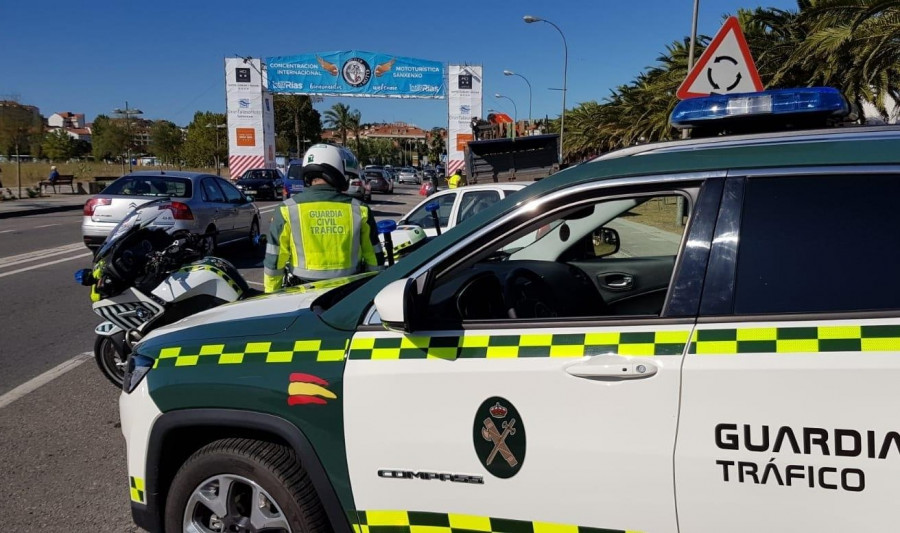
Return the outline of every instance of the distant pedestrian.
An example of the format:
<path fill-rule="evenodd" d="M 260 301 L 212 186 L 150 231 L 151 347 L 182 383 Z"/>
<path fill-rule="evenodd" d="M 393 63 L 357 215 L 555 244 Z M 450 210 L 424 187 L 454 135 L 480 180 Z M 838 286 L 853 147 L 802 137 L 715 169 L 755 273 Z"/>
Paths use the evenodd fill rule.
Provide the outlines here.
<path fill-rule="evenodd" d="M 47 181 L 51 183 L 51 184 L 55 183 L 58 179 L 60 175 L 59 174 L 56 166 L 51 166 L 51 170 Z"/>
<path fill-rule="evenodd" d="M 462 179 L 460 172 L 460 170 L 456 170 L 451 177 L 447 179 L 448 188 L 453 189 L 459 187 L 460 182 Z"/>

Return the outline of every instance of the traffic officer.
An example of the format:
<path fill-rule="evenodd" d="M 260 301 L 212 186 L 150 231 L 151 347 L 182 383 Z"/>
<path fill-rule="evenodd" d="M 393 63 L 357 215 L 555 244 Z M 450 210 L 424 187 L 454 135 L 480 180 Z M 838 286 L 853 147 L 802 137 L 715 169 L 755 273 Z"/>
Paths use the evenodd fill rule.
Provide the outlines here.
<path fill-rule="evenodd" d="M 447 179 L 448 184 L 448 188 L 452 189 L 458 187 L 460 182 L 462 178 L 461 177 L 460 170 L 457 169 L 450 178 Z"/>
<path fill-rule="evenodd" d="M 267 293 L 276 291 L 283 286 L 285 270 L 303 282 L 314 281 L 356 274 L 362 271 L 378 270 L 384 261 L 373 215 L 368 206 L 342 193 L 348 188 L 347 173 L 358 174 L 360 168 L 353 153 L 342 147 L 324 144 L 318 144 L 311 147 L 304 156 L 302 172 L 306 188 L 283 202 L 275 212 L 270 226 L 264 263 L 264 288 Z"/>

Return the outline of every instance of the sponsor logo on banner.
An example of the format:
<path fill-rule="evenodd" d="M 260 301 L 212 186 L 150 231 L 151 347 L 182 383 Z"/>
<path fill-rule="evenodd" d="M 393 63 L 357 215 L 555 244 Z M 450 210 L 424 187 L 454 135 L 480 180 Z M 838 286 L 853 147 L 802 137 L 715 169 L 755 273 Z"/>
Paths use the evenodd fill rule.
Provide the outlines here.
<path fill-rule="evenodd" d="M 242 146 L 251 147 L 256 146 L 255 128 L 236 128 L 236 142 L 237 146 Z"/>
<path fill-rule="evenodd" d="M 473 76 L 468 73 L 464 74 L 460 74 L 458 77 L 458 89 L 463 90 L 471 90 L 473 87 Z"/>
<path fill-rule="evenodd" d="M 365 60 L 355 57 L 344 63 L 342 70 L 343 80 L 353 87 L 360 87 L 368 83 L 371 77 L 371 68 Z"/>
<path fill-rule="evenodd" d="M 250 100 L 248 99 L 240 99 L 239 102 L 239 107 L 243 109 L 251 107 L 250 106 Z"/>
<path fill-rule="evenodd" d="M 235 78 L 238 83 L 251 83 L 251 72 L 250 68 L 239 67 L 235 69 Z"/>

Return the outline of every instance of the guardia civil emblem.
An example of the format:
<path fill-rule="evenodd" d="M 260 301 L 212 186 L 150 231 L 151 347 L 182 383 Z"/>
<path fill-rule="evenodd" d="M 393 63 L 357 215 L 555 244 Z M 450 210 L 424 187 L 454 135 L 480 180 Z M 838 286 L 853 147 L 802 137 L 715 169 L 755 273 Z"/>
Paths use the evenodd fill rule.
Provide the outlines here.
<path fill-rule="evenodd" d="M 473 435 L 476 454 L 484 467 L 493 475 L 500 478 L 509 478 L 515 475 L 521 468 L 525 458 L 526 448 L 525 428 L 520 415 L 512 403 L 502 397 L 491 397 L 484 401 L 476 412 Z"/>

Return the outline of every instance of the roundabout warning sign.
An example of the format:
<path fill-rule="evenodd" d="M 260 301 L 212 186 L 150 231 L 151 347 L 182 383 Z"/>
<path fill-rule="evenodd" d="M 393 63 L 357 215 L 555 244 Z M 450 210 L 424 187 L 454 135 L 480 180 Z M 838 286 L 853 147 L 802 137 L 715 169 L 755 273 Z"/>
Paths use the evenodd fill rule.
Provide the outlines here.
<path fill-rule="evenodd" d="M 727 94 L 762 91 L 763 87 L 747 44 L 736 17 L 729 17 L 679 88 L 676 95 L 680 100 L 716 94 Z"/>

